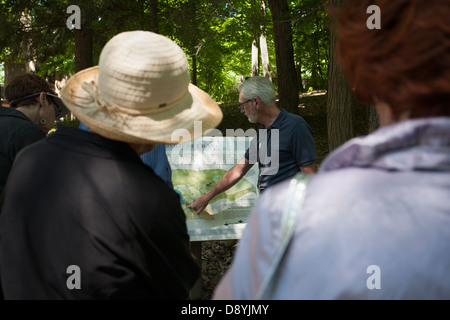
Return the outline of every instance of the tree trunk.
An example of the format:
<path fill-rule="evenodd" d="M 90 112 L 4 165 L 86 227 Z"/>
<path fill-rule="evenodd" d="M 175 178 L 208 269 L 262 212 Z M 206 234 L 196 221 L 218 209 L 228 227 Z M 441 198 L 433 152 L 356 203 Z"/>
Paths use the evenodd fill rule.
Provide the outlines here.
<path fill-rule="evenodd" d="M 252 76 L 256 76 L 259 75 L 259 55 L 258 44 L 256 38 L 257 37 L 255 37 L 252 42 Z"/>
<path fill-rule="evenodd" d="M 368 129 L 368 133 L 370 133 L 376 130 L 379 126 L 379 121 L 375 106 L 370 106 L 369 113 L 369 120 Z"/>
<path fill-rule="evenodd" d="M 93 31 L 91 27 L 89 22 L 84 25 L 82 25 L 81 29 L 74 29 L 75 35 L 75 72 L 78 72 L 82 70 L 93 66 Z"/>
<path fill-rule="evenodd" d="M 201 38 L 201 33 L 198 26 L 197 19 L 198 3 L 191 0 L 186 2 L 181 6 L 184 10 L 183 15 L 183 19 L 185 19 L 185 26 L 190 32 L 192 36 L 190 38 L 187 45 L 191 53 L 189 54 L 192 58 L 191 79 L 192 84 L 197 86 L 198 68 L 199 62 L 201 61 L 200 52 L 204 44 Z"/>
<path fill-rule="evenodd" d="M 335 30 L 335 23 L 334 19 L 330 19 L 330 51 L 328 84 L 327 107 L 328 144 L 330 152 L 344 143 L 353 137 L 353 126 L 352 111 L 355 101 L 352 91 L 347 81 L 344 76 L 341 68 L 337 63 L 335 59 L 335 48 L 337 36 Z M 330 0 L 330 4 L 333 6 L 342 6 L 345 0 Z"/>
<path fill-rule="evenodd" d="M 4 88 L 6 88 L 14 78 L 27 72 L 26 68 L 27 68 L 25 63 L 14 63 L 10 61 L 6 63 L 5 62 L 5 67 L 4 71 L 5 75 L 4 80 Z"/>
<path fill-rule="evenodd" d="M 299 90 L 294 61 L 292 38 L 292 33 L 289 9 L 288 4 L 286 0 L 269 0 L 268 2 L 272 15 L 274 27 L 274 36 L 276 56 L 277 74 L 279 106 L 286 109 L 286 110 L 296 114 L 298 113 Z"/>
<path fill-rule="evenodd" d="M 272 80 L 271 73 L 270 75 L 269 58 L 267 44 L 266 36 L 263 34 L 261 34 L 260 39 L 260 43 L 261 57 L 263 69 L 263 75 L 264 77 L 268 77 L 271 81 Z"/>
<path fill-rule="evenodd" d="M 261 33 L 261 37 L 259 39 L 259 46 L 261 49 L 261 59 L 263 67 L 263 76 L 269 78 L 272 82 L 272 76 L 270 75 L 269 58 L 269 52 L 267 49 L 267 40 L 265 35 Z"/>
<path fill-rule="evenodd" d="M 269 57 L 267 45 L 267 41 L 265 33 L 265 23 L 261 25 L 260 46 L 261 58 L 263 70 L 263 77 L 267 77 L 271 80 L 272 80 L 271 73 L 270 75 L 269 61 Z M 261 21 L 265 21 L 266 15 L 266 8 L 265 1 L 261 0 L 261 5 L 260 9 L 262 14 L 263 20 Z"/>
<path fill-rule="evenodd" d="M 150 31 L 157 33 L 159 33 L 158 11 L 158 0 L 149 0 L 149 11 L 150 16 L 149 25 Z"/>
<path fill-rule="evenodd" d="M 195 53 L 192 57 L 192 78 L 191 80 L 192 84 L 197 86 L 197 56 Z"/>
<path fill-rule="evenodd" d="M 300 60 L 296 61 L 296 68 L 297 78 L 299 82 L 300 93 L 305 91 L 305 87 L 303 83 L 302 75 L 301 58 L 299 55 L 299 59 Z"/>
<path fill-rule="evenodd" d="M 26 63 L 25 62 L 26 68 L 26 72 L 29 73 L 36 73 L 36 71 L 35 62 L 33 57 L 31 48 L 32 46 L 33 40 L 31 36 L 28 36 L 24 42 L 22 43 L 23 53 Z M 29 14 L 25 14 L 23 11 L 20 20 L 23 26 L 23 30 L 26 30 L 25 33 L 28 34 L 28 30 L 32 30 L 32 18 Z"/>
<path fill-rule="evenodd" d="M 92 12 L 89 14 L 81 14 L 81 29 L 74 29 L 75 47 L 75 73 L 85 69 L 93 66 L 93 35 L 92 22 L 93 16 Z M 78 128 L 80 121 L 74 117 L 74 116 L 71 112 L 66 115 L 66 120 L 76 120 L 76 125 Z"/>

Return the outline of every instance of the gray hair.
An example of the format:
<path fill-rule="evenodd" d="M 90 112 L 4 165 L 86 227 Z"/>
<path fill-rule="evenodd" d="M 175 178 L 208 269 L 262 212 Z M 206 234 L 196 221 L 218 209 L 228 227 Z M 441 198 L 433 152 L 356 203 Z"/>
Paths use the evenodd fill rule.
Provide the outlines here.
<path fill-rule="evenodd" d="M 257 76 L 249 78 L 242 83 L 239 87 L 239 92 L 241 92 L 243 98 L 248 99 L 252 99 L 257 97 L 266 104 L 270 104 L 274 102 L 276 98 L 275 90 L 272 83 L 269 78 L 265 77 Z"/>

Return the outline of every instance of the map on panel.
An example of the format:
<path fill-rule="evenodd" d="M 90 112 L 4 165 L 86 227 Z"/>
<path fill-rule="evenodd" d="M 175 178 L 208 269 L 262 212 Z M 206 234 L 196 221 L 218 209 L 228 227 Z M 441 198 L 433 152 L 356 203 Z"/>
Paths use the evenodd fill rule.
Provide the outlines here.
<path fill-rule="evenodd" d="M 204 194 L 218 182 L 228 170 L 243 157 L 251 139 L 250 137 L 204 137 L 189 143 L 167 146 L 166 152 L 172 168 L 172 179 L 174 187 L 182 196 L 181 204 L 186 215 L 188 230 L 192 241 L 231 239 L 239 239 L 246 223 L 247 218 L 259 195 L 257 188 L 258 166 L 254 165 L 250 171 L 235 185 L 224 193 L 218 195 L 211 200 L 207 208 L 200 215 L 187 207 L 197 197 Z"/>

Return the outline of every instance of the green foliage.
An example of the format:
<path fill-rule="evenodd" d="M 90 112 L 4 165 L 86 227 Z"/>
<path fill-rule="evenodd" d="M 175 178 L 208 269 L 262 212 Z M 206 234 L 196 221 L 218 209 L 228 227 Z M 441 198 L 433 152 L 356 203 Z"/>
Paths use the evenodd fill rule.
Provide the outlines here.
<path fill-rule="evenodd" d="M 158 5 L 158 32 L 176 41 L 186 51 L 192 72 L 192 81 L 221 103 L 238 101 L 238 86 L 244 78 L 251 75 L 251 46 L 254 39 L 259 40 L 259 36 L 263 31 L 267 38 L 271 75 L 276 78 L 275 47 L 273 37 L 273 24 L 268 6 L 264 16 L 261 10 L 261 0 L 159 0 Z M 150 30 L 149 0 L 122 1 L 118 0 L 52 0 L 0 0 L 0 61 L 11 62 L 35 60 L 38 74 L 52 78 L 55 72 L 67 75 L 74 74 L 75 31 L 67 29 L 66 22 L 70 14 L 66 13 L 68 5 L 78 5 L 81 9 L 82 21 L 89 20 L 94 31 L 93 56 L 95 65 L 105 43 L 115 34 L 129 30 Z M 324 7 L 324 0 L 295 0 L 290 2 L 295 60 L 301 77 L 309 79 L 306 88 L 325 89 L 327 82 L 328 50 L 328 29 Z M 21 22 L 21 18 L 27 13 L 31 19 L 28 28 Z"/>
<path fill-rule="evenodd" d="M 293 18 L 293 39 L 295 59 L 298 65 L 301 66 L 301 78 L 306 80 L 306 84 L 305 88 L 312 87 L 316 89 L 326 89 L 328 81 L 328 63 L 329 41 L 329 29 L 324 8 L 325 0 L 303 0 L 290 3 Z"/>
<path fill-rule="evenodd" d="M 2 63 L 0 63 L 0 83 L 3 84 L 4 82 L 4 64 Z"/>
<path fill-rule="evenodd" d="M 59 124 L 64 124 L 62 125 L 73 127 L 77 127 L 79 126 L 79 122 L 76 120 L 65 120 L 61 121 L 56 121 L 53 126 L 51 130 L 49 131 L 48 136 L 56 131 Z"/>

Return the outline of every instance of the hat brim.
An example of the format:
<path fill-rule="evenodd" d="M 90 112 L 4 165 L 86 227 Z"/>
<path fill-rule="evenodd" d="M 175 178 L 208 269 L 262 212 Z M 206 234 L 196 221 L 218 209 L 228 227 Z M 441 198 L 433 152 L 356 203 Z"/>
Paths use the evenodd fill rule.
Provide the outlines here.
<path fill-rule="evenodd" d="M 100 108 L 87 92 L 82 87 L 82 83 L 96 81 L 98 73 L 98 66 L 80 71 L 68 80 L 60 93 L 63 102 L 72 113 L 93 132 L 110 139 L 132 143 L 153 143 L 174 144 L 191 141 L 200 137 L 208 130 L 216 127 L 222 120 L 223 114 L 216 102 L 206 93 L 190 83 L 188 89 L 189 93 L 184 99 L 168 110 L 147 114 L 130 114 L 118 111 L 113 108 Z"/>
<path fill-rule="evenodd" d="M 52 94 L 47 92 L 46 94 L 51 97 L 53 102 L 58 105 L 60 111 L 57 115 L 56 113 L 54 118 L 59 119 L 65 116 L 69 111 L 65 104 L 64 103 L 61 98 L 56 95 Z"/>

